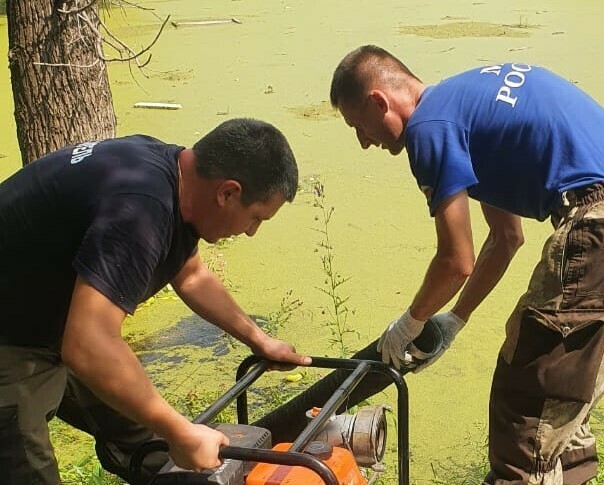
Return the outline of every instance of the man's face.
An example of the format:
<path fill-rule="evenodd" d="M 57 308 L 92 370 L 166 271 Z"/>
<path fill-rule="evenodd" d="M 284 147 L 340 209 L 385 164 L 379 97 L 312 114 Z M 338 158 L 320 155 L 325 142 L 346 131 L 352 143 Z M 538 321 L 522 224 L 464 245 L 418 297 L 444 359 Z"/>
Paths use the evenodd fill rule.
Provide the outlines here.
<path fill-rule="evenodd" d="M 360 105 L 353 106 L 352 103 L 341 103 L 339 109 L 346 123 L 355 130 L 358 141 L 362 148 L 366 149 L 373 145 L 390 151 L 393 156 L 400 153 L 404 147 L 403 140 L 403 120 L 391 108 L 384 94 L 380 92 L 369 95 Z"/>
<path fill-rule="evenodd" d="M 253 236 L 263 222 L 272 218 L 285 203 L 285 197 L 279 192 L 273 194 L 266 202 L 255 202 L 246 206 L 241 201 L 240 192 L 235 192 L 225 195 L 221 203 L 217 205 L 215 212 L 211 218 L 206 218 L 198 225 L 193 225 L 203 239 L 210 243 L 214 243 L 221 239 L 245 233 L 249 237 Z"/>

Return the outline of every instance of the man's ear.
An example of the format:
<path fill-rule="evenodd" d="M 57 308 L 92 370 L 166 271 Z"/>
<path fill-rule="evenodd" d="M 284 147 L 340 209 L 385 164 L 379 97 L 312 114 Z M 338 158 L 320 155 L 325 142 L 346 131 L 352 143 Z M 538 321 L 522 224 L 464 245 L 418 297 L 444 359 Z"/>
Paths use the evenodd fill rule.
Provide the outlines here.
<path fill-rule="evenodd" d="M 369 94 L 370 100 L 378 107 L 380 111 L 384 114 L 388 111 L 389 107 L 389 103 L 388 99 L 386 95 L 383 91 L 379 90 L 371 90 Z"/>
<path fill-rule="evenodd" d="M 240 183 L 235 180 L 227 179 L 219 183 L 216 189 L 216 196 L 218 204 L 222 207 L 226 205 L 240 200 L 242 192 L 242 188 Z"/>

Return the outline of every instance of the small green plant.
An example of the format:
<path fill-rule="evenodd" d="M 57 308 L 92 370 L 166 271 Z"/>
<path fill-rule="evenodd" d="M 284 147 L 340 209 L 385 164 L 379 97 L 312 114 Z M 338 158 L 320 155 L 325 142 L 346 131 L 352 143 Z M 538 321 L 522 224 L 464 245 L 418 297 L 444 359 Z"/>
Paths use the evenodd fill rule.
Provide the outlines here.
<path fill-rule="evenodd" d="M 124 482 L 120 478 L 104 470 L 96 457 L 94 446 L 91 451 L 78 461 L 65 467 L 61 467 L 61 483 L 68 485 L 120 485 Z"/>
<path fill-rule="evenodd" d="M 263 389 L 263 401 L 260 405 L 260 409 L 264 412 L 266 412 L 279 407 L 287 402 L 300 391 L 300 387 L 289 386 L 283 382 Z"/>
<path fill-rule="evenodd" d="M 190 419 L 196 418 L 220 397 L 224 393 L 224 389 L 212 391 L 201 391 L 193 389 L 189 391 L 184 396 L 174 395 L 170 395 L 166 397 L 169 403 L 182 414 Z M 233 423 L 237 421 L 234 411 L 229 406 L 215 417 L 213 422 L 224 423 Z"/>
<path fill-rule="evenodd" d="M 278 309 L 269 313 L 264 323 L 263 329 L 268 334 L 273 337 L 277 336 L 280 330 L 286 326 L 294 312 L 304 304 L 300 299 L 294 299 L 292 296 L 293 290 L 289 289 L 281 300 L 280 305 Z"/>
<path fill-rule="evenodd" d="M 529 23 L 528 22 L 528 17 L 520 15 L 518 27 L 521 28 L 529 28 L 531 27 Z"/>
<path fill-rule="evenodd" d="M 209 270 L 216 275 L 225 287 L 232 288 L 232 284 L 227 275 L 227 263 L 222 252 L 220 252 L 220 249 L 227 246 L 231 241 L 225 239 L 219 241 L 213 245 L 206 245 L 200 248 L 201 256 L 204 263 Z"/>
<path fill-rule="evenodd" d="M 329 341 L 331 348 L 338 351 L 341 357 L 345 357 L 350 351 L 347 341 L 351 335 L 359 336 L 358 332 L 349 327 L 348 320 L 349 314 L 354 314 L 354 310 L 350 310 L 347 305 L 350 296 L 342 296 L 342 286 L 352 277 L 344 277 L 336 271 L 334 264 L 335 255 L 329 232 L 329 226 L 335 207 L 326 204 L 324 185 L 317 180 L 314 185 L 314 207 L 318 208 L 320 213 L 315 219 L 321 225 L 320 229 L 314 229 L 321 234 L 321 240 L 317 243 L 322 263 L 323 272 L 325 276 L 324 287 L 316 287 L 328 297 L 330 302 L 328 307 L 324 308 L 323 313 L 328 315 L 328 319 L 325 324 L 331 335 Z"/>
<path fill-rule="evenodd" d="M 259 387 L 252 392 L 254 398 L 250 398 L 250 404 L 249 408 L 252 421 L 262 417 L 286 403 L 292 398 L 306 388 L 307 384 L 301 386 L 284 381 L 280 382 L 274 382 L 266 386 Z"/>
<path fill-rule="evenodd" d="M 476 423 L 474 427 L 478 429 L 478 433 L 483 437 L 477 441 L 474 437 L 475 433 L 467 433 L 465 441 L 462 445 L 467 451 L 466 456 L 471 458 L 461 463 L 451 459 L 447 459 L 431 464 L 433 474 L 434 478 L 432 483 L 439 485 L 474 485 L 482 482 L 488 473 L 490 468 L 488 460 L 488 441 L 485 430 L 483 425 Z"/>

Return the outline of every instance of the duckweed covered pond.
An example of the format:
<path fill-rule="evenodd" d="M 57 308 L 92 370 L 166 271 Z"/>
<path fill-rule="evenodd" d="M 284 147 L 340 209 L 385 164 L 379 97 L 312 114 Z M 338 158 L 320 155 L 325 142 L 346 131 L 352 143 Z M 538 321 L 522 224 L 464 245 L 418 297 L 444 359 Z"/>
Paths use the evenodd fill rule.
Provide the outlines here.
<path fill-rule="evenodd" d="M 335 272 L 347 281 L 339 287 L 347 307 L 346 321 L 356 333 L 346 334 L 348 348 L 356 348 L 377 337 L 390 320 L 403 313 L 421 282 L 435 245 L 433 223 L 408 169 L 405 155 L 395 158 L 377 150 L 361 151 L 350 128 L 328 107 L 330 75 L 343 54 L 364 43 L 377 43 L 396 54 L 429 85 L 466 68 L 495 62 L 518 61 L 548 66 L 604 103 L 603 67 L 598 64 L 604 3 L 590 0 L 575 4 L 559 0 L 461 1 L 430 0 L 328 1 L 280 0 L 200 2 L 196 0 L 147 0 L 143 5 L 177 22 L 237 18 L 241 23 L 168 28 L 155 46 L 146 77 L 122 64 L 109 66 L 119 134 L 144 133 L 189 146 L 204 133 L 229 117 L 251 116 L 274 123 L 284 131 L 296 152 L 302 181 L 299 196 L 251 239 L 240 237 L 213 247 L 201 246 L 201 255 L 218 273 L 248 313 L 281 319 L 275 331 L 303 352 L 312 355 L 338 355 L 330 343 L 330 301 L 323 292 L 327 279 L 321 259 L 324 223 L 312 187 L 318 179 L 324 186 L 325 203 L 334 210 L 328 226 Z M 507 315 L 524 288 L 550 227 L 525 221 L 526 242 L 505 277 L 440 362 L 427 371 L 407 378 L 410 391 L 411 476 L 413 484 L 448 484 L 477 483 L 485 461 L 487 410 L 490 380 Z M 165 294 L 139 309 L 124 325 L 124 334 L 166 398 L 192 411 L 232 384 L 236 367 L 249 351 L 223 336 L 216 328 L 201 323 L 173 294 Z M 6 63 L 0 69 L 2 129 L 0 133 L 0 178 L 6 177 L 20 166 Z M 160 21 L 147 13 L 128 9 L 110 12 L 108 20 L 116 33 L 136 47 L 152 40 Z M 93 452 L 89 441 L 56 425 L 53 434 L 63 470 L 71 471 Z M 282 374 L 272 372 L 259 394 L 265 404 L 277 404 L 321 375 L 308 369 L 299 383 L 284 383 Z M 132 108 L 139 101 L 182 103 L 182 110 L 158 111 Z M 487 235 L 478 206 L 473 206 L 476 245 Z M 0 17 L 0 51 L 7 55 L 6 18 Z M 283 300 L 302 302 L 289 313 L 281 311 Z M 375 396 L 375 402 L 394 402 L 393 392 Z M 594 417 L 600 435 L 604 437 L 600 407 Z"/>

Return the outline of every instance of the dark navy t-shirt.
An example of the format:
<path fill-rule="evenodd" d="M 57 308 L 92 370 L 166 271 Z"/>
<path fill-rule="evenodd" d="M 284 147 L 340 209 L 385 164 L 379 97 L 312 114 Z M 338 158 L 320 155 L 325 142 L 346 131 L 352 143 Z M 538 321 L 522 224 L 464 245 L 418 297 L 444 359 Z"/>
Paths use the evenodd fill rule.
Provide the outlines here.
<path fill-rule="evenodd" d="M 149 136 L 135 135 L 122 138 L 86 143 L 62 149 L 31 163 L 0 184 L 0 335 L 0 341 L 14 345 L 43 346 L 56 344 L 61 337 L 77 274 L 126 312 L 133 313 L 137 305 L 158 291 L 175 277 L 187 259 L 197 251 L 198 238 L 190 226 L 181 220 L 178 202 L 178 178 L 177 157 L 182 147 L 166 144 Z"/>
<path fill-rule="evenodd" d="M 405 143 L 412 171 L 422 191 L 427 195 L 431 215 L 445 198 L 467 188 L 470 197 L 518 215 L 544 221 L 560 201 L 561 192 L 604 180 L 604 109 L 585 93 L 569 82 L 543 68 L 521 64 L 503 64 L 476 69 L 454 76 L 426 89 L 405 130 Z"/>

